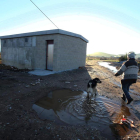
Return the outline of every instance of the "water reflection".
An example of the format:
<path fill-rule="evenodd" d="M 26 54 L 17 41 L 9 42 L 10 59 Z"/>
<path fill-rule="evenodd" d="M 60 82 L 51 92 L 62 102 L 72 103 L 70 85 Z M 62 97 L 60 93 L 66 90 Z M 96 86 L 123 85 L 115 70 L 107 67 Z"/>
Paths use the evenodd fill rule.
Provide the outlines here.
<path fill-rule="evenodd" d="M 130 112 L 129 108 L 120 103 L 115 102 L 105 97 L 99 96 L 95 99 L 91 100 L 90 105 L 87 101 L 87 93 L 83 91 L 74 91 L 67 89 L 63 89 L 61 90 L 56 90 L 51 92 L 45 97 L 39 100 L 33 105 L 33 109 L 38 113 L 38 115 L 41 119 L 45 119 L 53 121 L 55 120 L 56 123 L 61 123 L 75 125 L 86 125 L 96 129 L 100 130 L 104 136 L 110 138 L 112 133 L 115 135 L 119 136 L 123 136 L 129 133 L 129 129 L 127 126 L 118 124 L 121 119 L 122 115 L 124 115 L 127 117 L 136 117 Z M 115 131 L 120 129 L 122 131 L 115 133 L 117 132 Z"/>
<path fill-rule="evenodd" d="M 100 65 L 109 69 L 115 73 L 118 71 L 116 68 L 117 67 L 111 66 L 109 62 L 98 62 L 99 64 Z"/>
<path fill-rule="evenodd" d="M 130 115 L 132 117 L 128 107 L 126 107 L 126 106 L 122 104 L 120 111 L 121 112 L 118 112 L 116 116 L 114 118 L 114 123 L 109 125 L 109 126 L 111 129 L 113 133 L 116 138 L 121 138 L 125 136 L 130 134 L 132 129 L 131 129 L 130 125 L 124 124 L 120 124 L 120 121 L 123 117 L 124 114 L 125 118 L 128 118 Z"/>
<path fill-rule="evenodd" d="M 70 90 L 62 89 L 64 90 L 57 90 L 49 93 L 48 96 L 41 99 L 36 102 L 33 106 L 33 108 L 38 114 L 41 119 L 55 120 L 57 120 L 59 117 L 59 120 L 63 120 L 67 122 L 68 117 L 70 119 L 68 115 L 68 112 L 66 110 L 68 105 L 70 106 L 73 101 L 77 99 L 82 92 L 83 91 L 78 91 L 74 92 Z M 75 119 L 71 116 L 70 115 L 71 119 Z"/>

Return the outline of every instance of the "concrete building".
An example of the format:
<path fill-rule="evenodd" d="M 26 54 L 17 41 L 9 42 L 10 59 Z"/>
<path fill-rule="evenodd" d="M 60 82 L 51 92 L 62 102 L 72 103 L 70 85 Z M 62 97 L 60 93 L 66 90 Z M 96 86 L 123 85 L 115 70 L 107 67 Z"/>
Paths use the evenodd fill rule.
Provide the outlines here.
<path fill-rule="evenodd" d="M 82 66 L 85 66 L 86 55 L 86 51 L 88 40 L 86 39 L 82 36 L 81 35 L 66 31 L 58 29 L 54 29 L 56 30 L 51 30 L 35 32 L 26 33 L 13 35 L 6 36 L 2 36 L 0 37 L 1 41 L 1 50 L 2 62 L 7 65 L 14 66 L 20 69 L 39 69 L 46 70 L 44 69 L 55 71 L 60 71 L 72 69 L 75 69 Z"/>

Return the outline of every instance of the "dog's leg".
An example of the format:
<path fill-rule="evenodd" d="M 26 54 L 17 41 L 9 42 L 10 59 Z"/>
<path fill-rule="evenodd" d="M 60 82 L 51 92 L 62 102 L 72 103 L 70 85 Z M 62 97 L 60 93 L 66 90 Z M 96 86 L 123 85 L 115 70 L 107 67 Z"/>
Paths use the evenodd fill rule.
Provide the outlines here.
<path fill-rule="evenodd" d="M 97 95 L 97 89 L 95 89 L 95 98 Z"/>
<path fill-rule="evenodd" d="M 93 91 L 91 94 L 91 100 L 93 97 Z"/>
<path fill-rule="evenodd" d="M 87 90 L 87 97 L 89 100 L 89 92 Z"/>
<path fill-rule="evenodd" d="M 91 99 L 92 99 L 94 94 L 94 90 L 92 88 L 91 90 Z"/>
<path fill-rule="evenodd" d="M 90 100 L 89 91 L 87 93 L 87 104 L 90 104 Z"/>
<path fill-rule="evenodd" d="M 87 99 L 89 99 L 90 88 L 87 88 Z"/>

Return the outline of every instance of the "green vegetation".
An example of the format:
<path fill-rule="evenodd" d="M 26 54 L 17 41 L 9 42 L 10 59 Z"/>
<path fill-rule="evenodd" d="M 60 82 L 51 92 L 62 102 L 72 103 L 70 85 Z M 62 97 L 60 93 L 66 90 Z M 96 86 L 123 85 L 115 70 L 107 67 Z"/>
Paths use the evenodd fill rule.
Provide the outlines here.
<path fill-rule="evenodd" d="M 111 57 L 99 56 L 92 56 L 88 55 L 86 58 L 86 60 L 101 60 L 106 61 L 104 60 L 109 61 L 116 62 L 117 61 L 118 63 L 118 58 L 120 57 L 109 56 Z"/>
<path fill-rule="evenodd" d="M 110 62 L 119 62 L 119 60 L 118 59 L 114 60 L 108 59 L 109 60 L 105 60 L 103 61 Z"/>
<path fill-rule="evenodd" d="M 114 58 L 110 57 L 106 58 L 108 57 L 97 57 L 87 56 L 86 59 L 86 61 L 91 60 L 100 60 L 108 62 L 119 62 L 118 58 Z"/>
<path fill-rule="evenodd" d="M 125 55 L 121 55 L 123 56 L 119 57 L 119 61 L 126 61 L 127 59 L 127 54 Z"/>

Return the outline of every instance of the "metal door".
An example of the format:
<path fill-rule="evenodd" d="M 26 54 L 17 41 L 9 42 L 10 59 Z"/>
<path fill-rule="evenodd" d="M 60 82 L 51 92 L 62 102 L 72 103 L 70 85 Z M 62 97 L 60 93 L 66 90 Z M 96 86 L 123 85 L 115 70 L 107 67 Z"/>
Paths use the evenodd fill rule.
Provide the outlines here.
<path fill-rule="evenodd" d="M 47 57 L 48 55 L 47 60 L 47 69 L 49 70 L 53 70 L 53 54 L 54 48 L 54 44 L 48 44 L 48 53 Z"/>

